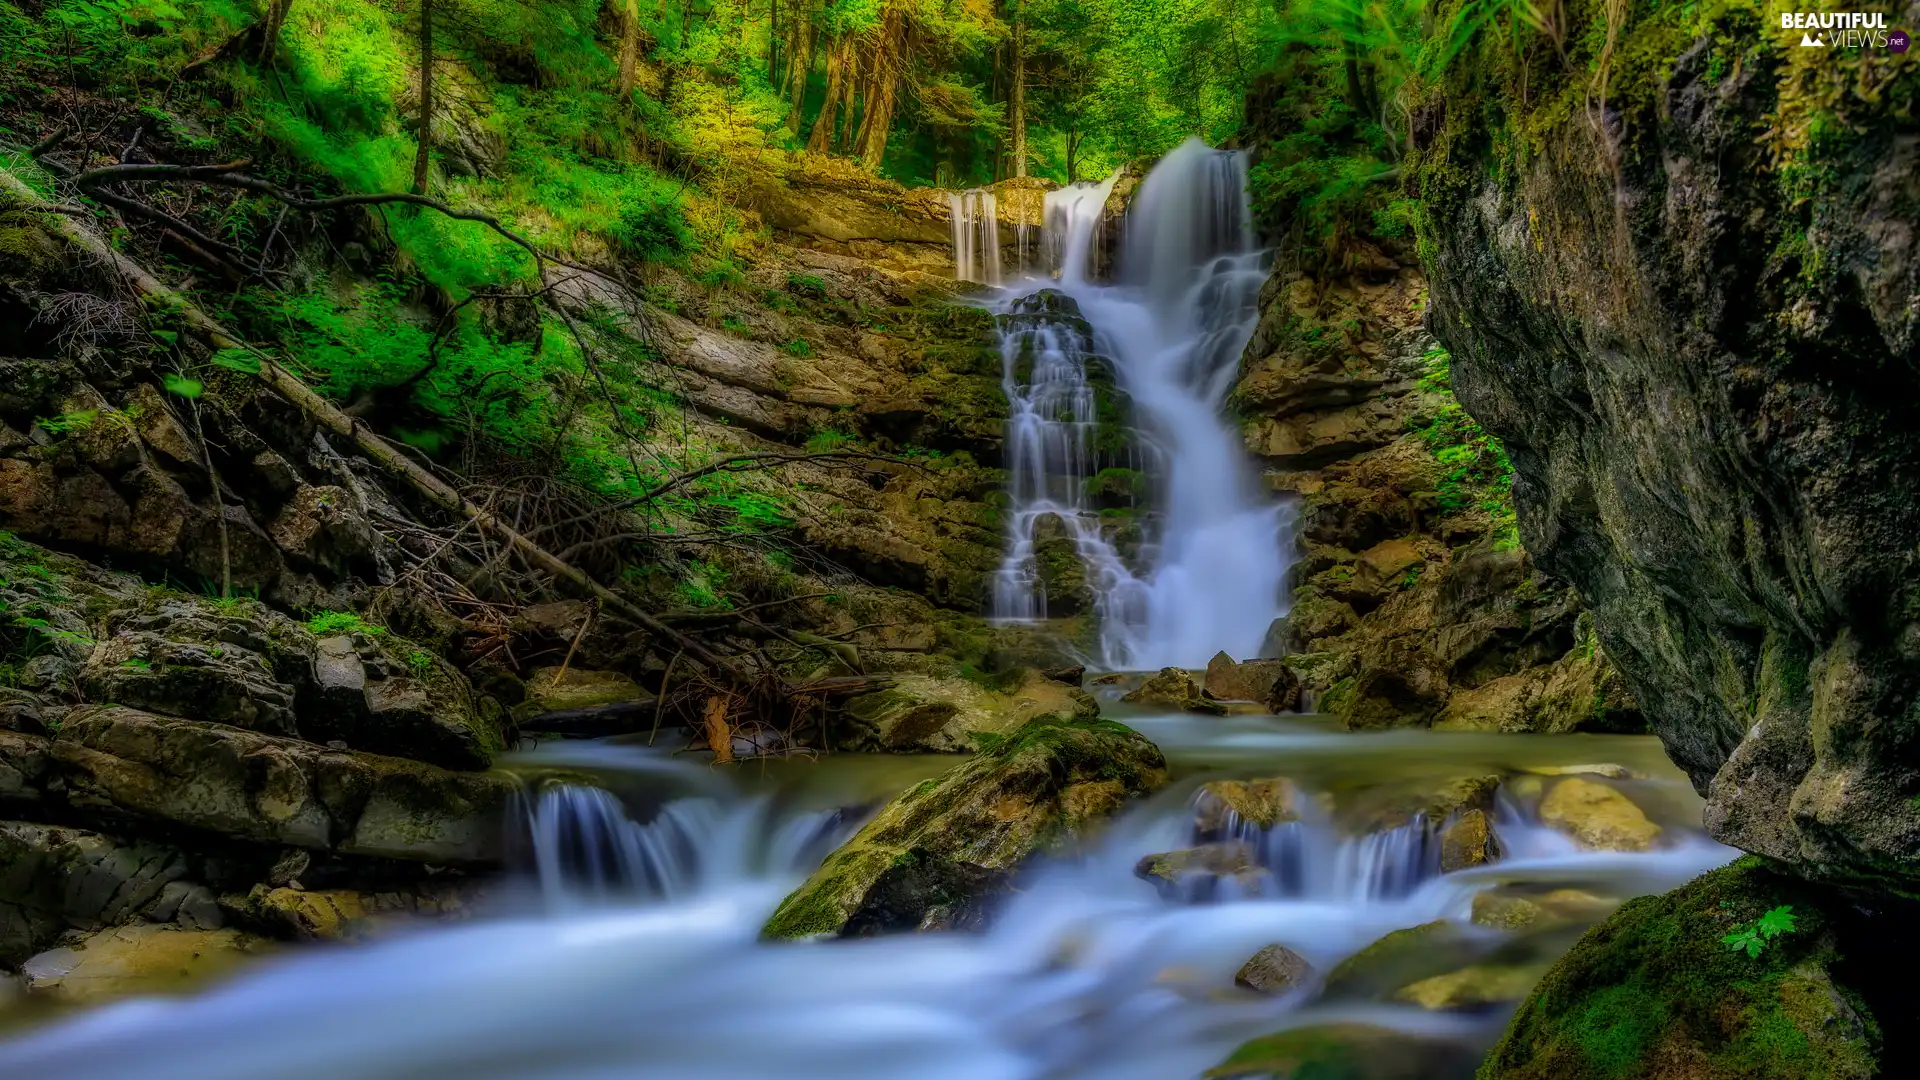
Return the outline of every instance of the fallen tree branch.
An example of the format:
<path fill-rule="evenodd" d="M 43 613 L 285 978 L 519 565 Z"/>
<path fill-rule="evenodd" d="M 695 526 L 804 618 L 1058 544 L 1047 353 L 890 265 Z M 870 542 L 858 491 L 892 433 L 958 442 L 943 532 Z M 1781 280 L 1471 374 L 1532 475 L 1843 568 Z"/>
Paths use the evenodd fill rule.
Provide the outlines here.
<path fill-rule="evenodd" d="M 126 280 L 134 288 L 177 316 L 182 327 L 213 348 L 244 351 L 260 359 L 259 378 L 330 432 L 351 440 L 368 458 L 408 484 L 425 500 L 478 526 L 539 569 L 599 599 L 603 606 L 684 650 L 686 654 L 741 686 L 750 685 L 752 680 L 705 645 L 665 623 L 539 546 L 397 451 L 376 434 L 329 403 L 270 356 L 226 330 L 185 297 L 69 217 L 50 213 L 46 219 L 50 227 Z M 23 206 L 45 209 L 47 201 L 7 170 L 0 169 L 0 188 Z M 152 166 L 126 166 L 113 168 L 148 169 Z"/>

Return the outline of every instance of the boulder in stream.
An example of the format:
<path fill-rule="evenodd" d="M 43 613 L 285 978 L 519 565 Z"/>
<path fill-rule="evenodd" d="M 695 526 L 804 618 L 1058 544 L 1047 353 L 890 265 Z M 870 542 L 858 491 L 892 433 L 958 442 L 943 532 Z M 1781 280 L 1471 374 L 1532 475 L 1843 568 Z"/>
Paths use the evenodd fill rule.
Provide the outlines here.
<path fill-rule="evenodd" d="M 1168 666 L 1145 680 L 1138 688 L 1124 695 L 1122 700 L 1128 703 L 1224 716 L 1227 711 L 1223 705 L 1204 696 L 1188 671 Z"/>
<path fill-rule="evenodd" d="M 1009 883 L 1008 876 L 1034 854 L 1058 847 L 1089 830 L 1131 799 L 1158 789 L 1166 780 L 1165 762 L 1157 748 L 1133 730 L 1109 721 L 1041 718 L 988 742 L 982 752 L 899 796 L 780 905 L 764 930 L 767 937 L 786 938 L 846 932 L 849 926 L 891 928 L 917 925 L 963 906 L 983 903 Z M 917 880 L 934 884 L 915 903 L 902 902 L 913 882 L 897 882 L 901 868 L 910 869 Z"/>
<path fill-rule="evenodd" d="M 1626 851 L 1643 851 L 1655 846 L 1664 831 L 1652 822 L 1638 806 L 1617 790 L 1602 783 L 1571 776 L 1555 784 L 1541 804 L 1540 815 L 1544 822 L 1591 849 Z"/>
<path fill-rule="evenodd" d="M 1239 1047 L 1225 1062 L 1204 1074 L 1210 1080 L 1250 1080 L 1274 1077 L 1383 1080 L 1462 1080 L 1471 1074 L 1475 1055 L 1468 1047 L 1449 1040 L 1427 1038 L 1383 1027 L 1354 1023 L 1329 1023 L 1293 1028 L 1253 1040 Z"/>
<path fill-rule="evenodd" d="M 1310 962 L 1285 945 L 1274 943 L 1263 947 L 1240 968 L 1234 979 L 1235 985 L 1264 994 L 1279 995 L 1306 985 L 1317 976 L 1317 971 Z"/>
<path fill-rule="evenodd" d="M 1153 884 L 1164 898 L 1180 901 L 1208 900 L 1220 896 L 1222 883 L 1230 883 L 1228 895 L 1259 896 L 1267 880 L 1266 872 L 1258 865 L 1252 846 L 1242 842 L 1228 841 L 1144 856 L 1135 866 L 1135 875 Z"/>

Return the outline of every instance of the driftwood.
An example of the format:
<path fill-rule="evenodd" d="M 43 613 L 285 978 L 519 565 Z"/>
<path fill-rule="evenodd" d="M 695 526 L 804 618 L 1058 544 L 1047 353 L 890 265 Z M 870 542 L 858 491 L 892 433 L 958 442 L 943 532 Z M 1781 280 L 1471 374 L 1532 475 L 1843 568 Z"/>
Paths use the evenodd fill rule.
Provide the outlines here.
<path fill-rule="evenodd" d="M 182 328 L 215 350 L 240 350 L 260 359 L 259 378 L 330 432 L 350 440 L 373 462 L 412 487 L 426 501 L 470 521 L 522 555 L 530 564 L 598 599 L 602 606 L 681 649 L 685 654 L 739 686 L 750 685 L 751 678 L 699 641 L 675 629 L 536 544 L 397 450 L 391 443 L 323 399 L 300 379 L 262 352 L 225 329 L 186 298 L 74 220 L 61 214 L 47 213 L 47 225 L 111 270 L 162 309 L 176 315 Z M 0 189 L 25 206 L 50 211 L 50 203 L 9 171 L 0 168 Z M 378 198 L 351 197 L 307 203 L 302 209 L 386 201 L 428 204 L 432 201 L 386 195 Z M 487 215 L 474 212 L 449 215 L 490 224 L 498 233 L 506 231 Z M 253 182 L 229 184 L 259 191 Z M 116 169 L 149 169 L 140 165 Z M 231 177 L 223 172 L 215 182 Z"/>

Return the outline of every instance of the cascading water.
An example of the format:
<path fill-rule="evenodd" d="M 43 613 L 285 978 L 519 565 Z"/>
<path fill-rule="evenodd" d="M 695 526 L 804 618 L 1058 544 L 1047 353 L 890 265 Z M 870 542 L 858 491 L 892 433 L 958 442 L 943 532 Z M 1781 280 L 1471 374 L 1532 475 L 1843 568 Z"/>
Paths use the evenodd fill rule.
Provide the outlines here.
<path fill-rule="evenodd" d="M 1012 506 L 1005 557 L 994 581 L 994 617 L 1021 622 L 1061 614 L 1045 595 L 1043 557 L 1049 529 L 1070 542 L 1084 570 L 1100 630 L 1101 663 L 1110 668 L 1198 667 L 1219 649 L 1243 659 L 1259 653 L 1273 620 L 1283 612 L 1281 592 L 1286 565 L 1281 508 L 1260 497 L 1237 433 L 1220 412 L 1237 376 L 1239 355 L 1256 322 L 1263 257 L 1253 244 L 1243 156 L 1190 140 L 1161 161 L 1144 180 L 1128 214 L 1116 285 L 1090 282 L 1089 268 L 1101 215 L 1113 184 L 1075 186 L 1047 194 L 1046 247 L 1061 274 L 1057 283 L 1025 278 L 1000 303 Z M 1102 470 L 1142 468 L 1157 495 L 1158 511 L 1133 566 L 1122 556 L 1089 498 Z M 1114 406 L 1124 400 L 1138 431 L 1128 440 L 1116 410 L 1101 410 L 1101 386 L 1091 370 L 1111 359 Z M 1054 287 L 1067 302 L 1046 299 Z"/>
<path fill-rule="evenodd" d="M 993 192 L 982 189 L 971 189 L 950 195 L 951 228 L 957 277 L 962 280 L 998 285 L 1002 279 L 1002 270 L 997 200 Z"/>
<path fill-rule="evenodd" d="M 1246 1038 L 1288 1026 L 1358 1022 L 1441 1038 L 1491 1039 L 1501 1017 L 1294 994 L 1272 999 L 1222 996 L 1239 964 L 1268 943 L 1283 943 L 1323 971 L 1392 930 L 1465 915 L 1477 890 L 1607 885 L 1632 892 L 1668 887 L 1731 856 L 1693 831 L 1653 853 L 1581 852 L 1507 802 L 1498 816 L 1507 859 L 1475 870 L 1436 874 L 1417 845 L 1340 838 L 1327 823 L 1306 819 L 1264 833 L 1229 824 L 1228 831 L 1294 861 L 1294 886 L 1197 905 L 1166 898 L 1134 874 L 1141 856 L 1191 844 L 1197 822 L 1187 800 L 1165 797 L 1116 822 L 1084 857 L 1039 868 L 984 934 L 912 934 L 832 945 L 759 942 L 759 927 L 835 832 L 817 812 L 782 813 L 766 800 L 719 794 L 670 804 L 647 825 L 631 822 L 616 801 L 581 787 L 552 789 L 530 807 L 537 868 L 565 901 L 534 916 L 496 917 L 273 963 L 195 998 L 125 1001 L 0 1045 L 0 1074 L 84 1079 L 237 1080 L 354 1077 L 366 1080 L 768 1080 L 1177 1080 L 1198 1075 Z M 686 783 L 711 789 L 699 766 L 685 765 Z M 1339 733 L 1319 737 L 1351 748 L 1361 736 Z M 1490 948 L 1508 938 L 1466 927 Z M 620 858 L 583 858 L 589 843 Z"/>

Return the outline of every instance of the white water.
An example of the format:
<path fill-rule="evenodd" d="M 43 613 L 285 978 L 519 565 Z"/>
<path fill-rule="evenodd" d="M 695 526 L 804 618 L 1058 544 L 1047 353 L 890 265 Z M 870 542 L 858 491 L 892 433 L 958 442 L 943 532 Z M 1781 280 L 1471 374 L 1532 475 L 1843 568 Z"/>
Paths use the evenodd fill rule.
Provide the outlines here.
<path fill-rule="evenodd" d="M 1060 276 L 1057 282 L 1030 275 L 1010 284 L 996 307 L 1002 314 L 1011 508 L 1004 560 L 994 580 L 993 615 L 1002 622 L 1033 621 L 1052 617 L 1036 560 L 1036 537 L 1042 525 L 1058 520 L 1084 563 L 1099 625 L 1101 665 L 1115 670 L 1202 665 L 1219 649 L 1241 659 L 1257 655 L 1273 620 L 1283 612 L 1282 587 L 1287 561 L 1281 507 L 1260 496 L 1237 430 L 1222 414 L 1223 400 L 1237 378 L 1240 353 L 1253 328 L 1264 270 L 1252 237 L 1243 154 L 1216 151 L 1191 139 L 1161 161 L 1144 180 L 1128 213 L 1116 284 L 1096 283 L 1088 273 L 1112 180 L 1047 193 L 1046 250 Z M 1087 482 L 1103 468 L 1142 469 L 1155 489 L 1150 535 L 1133 566 L 1121 557 L 1086 491 Z M 1097 452 L 1096 389 L 1087 365 L 1106 356 L 1128 403 L 1138 446 Z M 1057 288 L 1092 328 L 1091 339 L 1069 318 L 1044 319 L 1034 294 Z"/>
<path fill-rule="evenodd" d="M 1002 278 L 999 224 L 996 196 L 986 189 L 971 189 L 950 194 L 951 228 L 957 279 L 998 285 Z"/>
<path fill-rule="evenodd" d="M 1645 854 L 1586 853 L 1511 812 L 1499 826 L 1513 857 L 1477 870 L 1437 877 L 1421 845 L 1338 836 L 1324 823 L 1289 827 L 1285 838 L 1251 836 L 1267 850 L 1284 852 L 1298 881 L 1265 898 L 1192 905 L 1165 900 L 1131 871 L 1139 856 L 1192 843 L 1191 811 L 1178 800 L 1158 800 L 1116 823 L 1099 849 L 1040 874 L 983 935 L 910 935 L 832 943 L 761 943 L 757 929 L 835 833 L 819 813 L 777 813 L 765 799 L 707 795 L 670 805 L 644 827 L 629 821 L 610 798 L 576 786 L 532 806 L 542 856 L 536 869 L 552 905 L 540 915 L 495 918 L 355 948 L 306 951 L 195 998 L 123 1002 L 0 1046 L 0 1075 L 68 1078 L 464 1080 L 1177 1080 L 1198 1075 L 1246 1037 L 1284 1027 L 1340 1019 L 1441 1036 L 1487 1039 L 1499 1017 L 1433 1014 L 1406 1006 L 1221 996 L 1244 959 L 1271 941 L 1284 943 L 1323 970 L 1391 930 L 1466 914 L 1473 892 L 1500 882 L 1566 883 L 1634 892 L 1666 888 L 1729 857 L 1728 851 L 1693 835 L 1667 851 Z M 601 856 L 585 860 L 566 835 L 596 837 Z M 687 784 L 712 785 L 687 764 Z"/>

